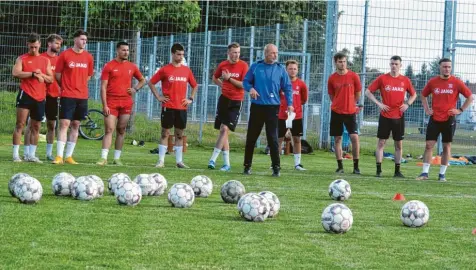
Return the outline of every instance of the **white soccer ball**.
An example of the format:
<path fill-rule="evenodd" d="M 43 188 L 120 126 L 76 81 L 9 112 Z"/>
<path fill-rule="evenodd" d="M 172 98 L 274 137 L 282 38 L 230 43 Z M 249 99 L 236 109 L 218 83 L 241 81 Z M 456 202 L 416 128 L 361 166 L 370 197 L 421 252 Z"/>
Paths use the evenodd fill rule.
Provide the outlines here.
<path fill-rule="evenodd" d="M 229 203 L 237 203 L 240 199 L 245 193 L 245 188 L 243 184 L 239 181 L 235 180 L 230 180 L 223 184 L 221 188 L 221 196 L 224 202 Z"/>
<path fill-rule="evenodd" d="M 192 206 L 195 197 L 194 192 L 190 185 L 183 183 L 177 183 L 173 185 L 169 191 L 168 196 L 168 200 L 171 204 L 173 206 L 179 208 L 188 208 Z"/>
<path fill-rule="evenodd" d="M 342 179 L 338 179 L 334 181 L 329 185 L 329 196 L 333 199 L 339 201 L 343 201 L 349 199 L 351 195 L 351 189 L 350 185 L 346 180 Z"/>
<path fill-rule="evenodd" d="M 114 195 L 115 190 L 120 183 L 124 181 L 131 181 L 130 177 L 126 174 L 122 173 L 115 173 L 117 174 L 113 174 L 108 180 L 108 189 L 110 193 Z"/>
<path fill-rule="evenodd" d="M 62 172 L 54 176 L 52 183 L 52 188 L 54 195 L 59 196 L 71 196 L 71 186 L 74 181 L 75 181 L 75 177 L 74 176 L 70 174 L 65 172 Z"/>
<path fill-rule="evenodd" d="M 190 184 L 195 194 L 195 196 L 202 197 L 206 197 L 210 196 L 213 190 L 213 184 L 210 178 L 204 175 L 199 175 L 195 177 L 191 180 L 191 184 Z"/>
<path fill-rule="evenodd" d="M 157 184 L 157 189 L 154 191 L 153 196 L 159 196 L 163 194 L 167 188 L 167 181 L 164 176 L 159 173 L 152 173 L 154 174 L 150 174 L 150 178 L 154 180 Z"/>
<path fill-rule="evenodd" d="M 120 205 L 133 206 L 138 205 L 140 202 L 142 198 L 142 192 L 141 188 L 137 183 L 129 181 L 123 181 L 119 183 L 115 192 L 115 196 L 117 201 Z"/>
<path fill-rule="evenodd" d="M 260 192 L 259 195 L 263 196 L 268 200 L 270 207 L 270 211 L 268 217 L 271 218 L 277 216 L 278 213 L 280 209 L 280 202 L 278 198 L 273 192 L 267 191 L 262 191 L 264 192 Z"/>
<path fill-rule="evenodd" d="M 144 196 L 153 195 L 156 190 L 158 186 L 154 179 L 151 179 L 149 174 L 139 174 L 134 178 L 133 182 L 137 183 L 140 187 L 142 192 L 142 196 Z"/>
<path fill-rule="evenodd" d="M 353 216 L 351 211 L 346 205 L 339 203 L 335 203 L 326 207 L 323 212 L 321 217 L 322 219 L 322 225 L 327 232 L 336 233 L 344 233 L 350 230 L 352 226 L 353 220 Z"/>
<path fill-rule="evenodd" d="M 98 195 L 98 186 L 95 180 L 88 176 L 81 176 L 76 179 L 73 183 L 71 187 L 71 194 L 73 198 L 80 200 L 88 201 L 93 199 L 97 197 Z"/>
<path fill-rule="evenodd" d="M 96 175 L 90 175 L 87 177 L 89 177 L 96 182 L 97 186 L 98 186 L 98 190 L 97 197 L 102 197 L 104 193 L 105 187 L 103 180 L 98 176 Z"/>
<path fill-rule="evenodd" d="M 417 200 L 413 200 L 408 202 L 402 207 L 401 212 L 401 219 L 404 225 L 411 227 L 421 227 L 425 225 L 428 221 L 430 216 L 428 207 L 422 202 Z"/>
<path fill-rule="evenodd" d="M 261 195 L 254 193 L 249 193 L 242 196 L 238 202 L 237 207 L 240 215 L 244 218 L 249 221 L 261 222 L 266 220 L 269 215 L 271 208 L 268 199 Z"/>
<path fill-rule="evenodd" d="M 16 197 L 15 193 L 14 192 L 15 185 L 18 180 L 24 177 L 28 177 L 31 176 L 25 173 L 18 173 L 14 175 L 13 175 L 10 180 L 9 179 L 8 186 L 9 192 L 12 197 Z"/>
<path fill-rule="evenodd" d="M 23 203 L 28 204 L 32 204 L 37 202 L 42 198 L 43 189 L 41 183 L 36 179 L 30 176 L 25 176 L 18 179 L 15 184 L 14 191 L 15 196 Z"/>

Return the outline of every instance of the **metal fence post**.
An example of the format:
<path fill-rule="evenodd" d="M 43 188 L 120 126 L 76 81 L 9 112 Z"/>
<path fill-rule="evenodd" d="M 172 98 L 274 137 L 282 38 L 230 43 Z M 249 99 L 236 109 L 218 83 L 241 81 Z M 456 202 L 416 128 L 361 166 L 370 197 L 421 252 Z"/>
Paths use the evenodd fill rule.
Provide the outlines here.
<path fill-rule="evenodd" d="M 88 7 L 89 1 L 87 0 L 85 0 L 85 12 L 84 10 L 85 14 L 84 23 L 83 27 L 84 31 L 87 31 L 88 19 Z"/>
<path fill-rule="evenodd" d="M 137 31 L 136 36 L 136 64 L 139 68 L 141 65 L 141 32 L 139 31 Z M 136 114 L 139 101 L 139 95 L 136 95 L 135 99 L 134 100 L 134 114 L 135 112 Z"/>
<path fill-rule="evenodd" d="M 251 26 L 251 30 L 250 45 L 250 68 L 253 63 L 254 55 L 254 50 L 255 32 L 255 27 L 253 26 Z M 251 100 L 248 94 L 247 96 L 246 94 L 248 102 L 247 105 L 247 120 L 249 121 L 250 116 L 250 112 Z"/>
<path fill-rule="evenodd" d="M 278 49 L 279 52 L 280 38 L 280 25 L 278 22 L 276 25 L 275 43 L 275 44 Z M 279 53 L 276 60 L 278 63 L 279 61 Z"/>
<path fill-rule="evenodd" d="M 207 58 L 207 51 L 208 53 L 207 47 L 210 45 L 208 41 L 208 29 L 209 9 L 209 1 L 207 0 L 206 8 L 205 27 L 204 54 L 204 58 Z M 204 88 L 204 87 L 207 82 L 208 84 L 208 72 L 207 68 L 208 64 L 207 63 L 203 63 L 203 67 L 204 69 L 202 75 L 202 92 L 206 92 L 208 90 Z M 200 145 L 202 143 L 203 129 L 203 120 L 202 122 L 203 113 L 201 113 L 199 127 L 199 141 Z M 202 105 L 201 112 L 203 112 L 203 107 L 204 101 L 202 98 L 201 103 Z"/>
<path fill-rule="evenodd" d="M 96 48 L 95 66 L 96 74 L 100 74 L 100 42 L 98 42 Z M 98 100 L 99 98 L 100 89 L 99 91 L 98 89 L 99 87 L 100 75 L 98 76 L 93 76 L 95 77 L 94 88 L 95 93 L 94 97 L 96 97 L 93 99 Z"/>
<path fill-rule="evenodd" d="M 308 21 L 306 18 L 303 23 L 303 34 L 302 49 L 303 57 L 302 55 L 301 73 L 301 77 L 308 87 L 308 99 L 309 97 L 309 78 L 308 80 L 309 75 L 308 71 L 307 66 L 310 65 L 310 62 L 306 62 L 306 58 L 308 33 Z M 303 107 L 303 139 L 306 139 L 307 130 L 308 110 L 308 102 L 306 102 L 306 103 Z"/>
<path fill-rule="evenodd" d="M 114 57 L 114 42 L 112 41 L 110 41 L 109 48 L 109 61 L 111 61 Z"/>
<path fill-rule="evenodd" d="M 365 95 L 364 95 L 366 83 L 366 70 L 367 40 L 368 18 L 368 10 L 369 0 L 365 0 L 364 17 L 364 27 L 363 31 L 362 52 L 362 56 L 361 79 L 361 85 L 362 89 L 360 98 L 359 103 L 363 106 L 365 101 Z M 364 111 L 364 107 L 362 107 L 359 113 L 359 122 L 358 129 L 360 133 L 360 127 L 361 127 L 363 123 Z"/>

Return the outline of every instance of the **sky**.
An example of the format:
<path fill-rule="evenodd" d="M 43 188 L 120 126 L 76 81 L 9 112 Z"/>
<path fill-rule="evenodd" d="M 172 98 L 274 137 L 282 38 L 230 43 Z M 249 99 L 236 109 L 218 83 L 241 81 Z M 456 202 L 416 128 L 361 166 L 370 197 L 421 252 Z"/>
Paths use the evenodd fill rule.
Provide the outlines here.
<path fill-rule="evenodd" d="M 396 1 L 370 0 L 368 12 L 367 45 L 367 66 L 386 72 L 389 70 L 389 58 L 393 55 L 400 55 L 403 60 L 402 73 L 410 62 L 414 69 L 415 73 L 419 73 L 422 64 L 430 62 L 437 57 L 441 57 L 443 49 L 444 10 L 445 6 L 444 0 L 422 1 Z M 337 43 L 337 50 L 347 48 L 352 52 L 354 47 L 362 46 L 363 40 L 364 13 L 365 1 L 359 1 L 339 0 L 339 11 L 343 12 L 339 20 Z M 457 1 L 456 29 L 455 40 L 475 40 L 476 46 L 476 1 Z M 468 80 L 476 84 L 476 72 L 474 68 L 476 57 L 476 48 L 462 48 L 456 47 L 455 54 L 454 73 L 461 77 L 464 81 Z"/>

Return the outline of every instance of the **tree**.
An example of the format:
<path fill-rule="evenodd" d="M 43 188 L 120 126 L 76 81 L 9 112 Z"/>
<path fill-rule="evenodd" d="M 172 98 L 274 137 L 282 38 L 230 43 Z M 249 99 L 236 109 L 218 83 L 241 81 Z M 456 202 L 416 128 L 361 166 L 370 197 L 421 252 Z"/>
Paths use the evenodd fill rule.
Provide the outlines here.
<path fill-rule="evenodd" d="M 416 76 L 414 72 L 412 64 L 408 64 L 405 70 L 405 74 L 404 75 L 409 78 L 413 85 L 416 87 L 417 79 L 416 81 Z"/>
<path fill-rule="evenodd" d="M 439 74 L 440 73 L 439 68 L 439 62 L 441 58 L 440 57 L 436 57 L 434 60 L 429 63 L 430 70 L 430 74 L 431 76 L 435 76 Z"/>

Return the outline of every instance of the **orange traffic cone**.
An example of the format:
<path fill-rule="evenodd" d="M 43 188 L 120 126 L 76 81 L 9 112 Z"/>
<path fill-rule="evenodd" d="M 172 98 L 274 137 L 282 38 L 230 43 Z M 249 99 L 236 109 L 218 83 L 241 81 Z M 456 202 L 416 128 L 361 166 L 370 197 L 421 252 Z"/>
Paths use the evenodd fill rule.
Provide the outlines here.
<path fill-rule="evenodd" d="M 406 200 L 403 194 L 399 193 L 396 193 L 394 197 L 393 198 L 394 201 L 404 201 Z"/>

